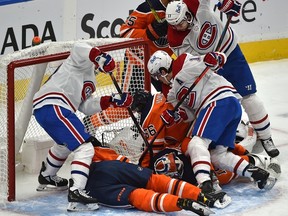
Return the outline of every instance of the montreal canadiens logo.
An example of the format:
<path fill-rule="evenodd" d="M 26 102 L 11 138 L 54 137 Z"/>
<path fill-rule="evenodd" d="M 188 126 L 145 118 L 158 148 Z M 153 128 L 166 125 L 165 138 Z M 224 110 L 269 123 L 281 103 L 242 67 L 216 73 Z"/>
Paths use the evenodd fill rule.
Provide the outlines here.
<path fill-rule="evenodd" d="M 202 27 L 198 38 L 198 48 L 202 50 L 208 49 L 214 42 L 216 38 L 217 32 L 217 28 L 215 23 L 215 25 L 211 25 L 211 23 L 207 22 L 205 22 Z"/>
<path fill-rule="evenodd" d="M 82 94 L 82 101 L 86 100 L 96 89 L 94 83 L 91 81 L 85 81 L 83 85 Z"/>

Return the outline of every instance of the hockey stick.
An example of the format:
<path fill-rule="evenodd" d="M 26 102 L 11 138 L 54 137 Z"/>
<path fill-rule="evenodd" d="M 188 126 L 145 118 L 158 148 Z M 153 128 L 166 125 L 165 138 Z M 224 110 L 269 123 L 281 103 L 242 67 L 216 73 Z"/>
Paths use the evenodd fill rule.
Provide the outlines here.
<path fill-rule="evenodd" d="M 139 124 L 136 118 L 133 113 L 132 109 L 129 107 L 127 107 L 128 112 L 140 134 L 146 146 L 149 146 L 149 144 L 145 136 L 145 134 L 142 128 Z M 115 87 L 116 88 L 118 93 L 122 96 L 123 93 L 115 77 L 111 71 L 109 74 Z"/>
<path fill-rule="evenodd" d="M 174 113 L 180 106 L 195 87 L 199 82 L 206 74 L 209 70 L 209 67 L 206 67 L 196 79 L 189 88 L 187 92 L 185 93 L 181 99 L 175 106 L 173 110 Z M 154 136 L 150 142 L 151 143 L 147 146 L 146 147 L 141 156 L 139 160 L 139 164 L 140 166 L 148 150 L 153 156 L 153 149 L 152 149 L 154 141 L 155 141 L 157 137 L 163 129 L 165 125 L 166 124 L 162 124 L 161 126 Z M 225 35 L 227 31 L 232 18 L 232 16 L 228 16 L 227 20 L 220 38 L 216 47 L 216 51 L 218 51 L 224 39 Z M 150 159 L 150 163 L 152 158 L 152 156 Z M 150 165 L 151 167 L 151 164 Z"/>
<path fill-rule="evenodd" d="M 158 23 L 161 23 L 162 21 L 158 15 L 151 2 L 149 1 L 151 0 L 146 0 L 146 1 L 149 6 L 151 11 L 155 18 Z"/>

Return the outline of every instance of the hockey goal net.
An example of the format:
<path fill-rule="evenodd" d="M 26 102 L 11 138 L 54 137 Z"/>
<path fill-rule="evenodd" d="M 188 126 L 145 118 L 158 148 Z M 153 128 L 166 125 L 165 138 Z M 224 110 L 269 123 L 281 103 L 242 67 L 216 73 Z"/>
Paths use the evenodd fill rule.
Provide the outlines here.
<path fill-rule="evenodd" d="M 32 114 L 32 100 L 34 95 L 43 83 L 68 56 L 71 49 L 75 41 L 57 42 L 46 43 L 7 55 L 0 58 L 0 105 L 1 109 L 0 118 L 1 122 L 0 129 L 0 202 L 11 201 L 15 200 L 15 178 L 16 180 L 15 167 L 16 163 L 21 163 L 21 152 L 24 145 L 31 141 L 42 143 L 45 141 L 53 142 L 51 139 L 35 120 Z M 140 38 L 136 40 L 115 38 L 116 39 L 90 39 L 85 41 L 93 46 L 97 46 L 112 55 L 116 63 L 116 67 L 113 74 L 122 90 L 132 92 L 145 89 L 150 91 L 150 77 L 147 72 L 146 65 L 148 58 L 148 47 L 146 42 Z M 125 155 L 136 161 L 143 150 L 143 143 L 133 122 L 126 109 L 110 109 L 92 116 L 86 116 L 82 113 L 78 112 L 76 113 L 83 122 L 90 134 L 95 136 L 103 143 L 110 146 L 121 154 Z M 96 91 L 93 96 L 109 95 L 113 92 L 117 91 L 109 75 L 101 73 L 96 74 Z M 137 121 L 140 118 L 135 113 Z"/>

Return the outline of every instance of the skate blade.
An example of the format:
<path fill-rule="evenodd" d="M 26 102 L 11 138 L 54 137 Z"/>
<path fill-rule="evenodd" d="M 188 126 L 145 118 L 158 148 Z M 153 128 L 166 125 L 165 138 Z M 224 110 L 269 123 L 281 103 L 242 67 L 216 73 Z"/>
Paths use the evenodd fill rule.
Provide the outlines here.
<path fill-rule="evenodd" d="M 46 192 L 47 191 L 63 191 L 68 189 L 68 186 L 60 186 L 62 187 L 58 186 L 58 187 L 51 185 L 44 185 L 40 184 L 36 189 L 36 191 L 42 192 L 42 191 Z"/>
<path fill-rule="evenodd" d="M 214 206 L 215 207 L 221 209 L 226 207 L 232 202 L 232 198 L 226 194 L 223 198 L 224 199 L 220 201 L 219 199 L 215 201 Z"/>
<path fill-rule="evenodd" d="M 210 207 L 204 206 L 196 202 L 193 202 L 192 207 L 194 208 L 190 210 L 198 215 L 202 215 L 209 216 L 210 214 L 214 214 L 216 213 L 209 208 Z"/>
<path fill-rule="evenodd" d="M 266 185 L 264 186 L 264 190 L 271 190 L 274 186 L 276 184 L 277 178 L 272 177 L 268 177 Z"/>
<path fill-rule="evenodd" d="M 96 203 L 91 203 L 85 204 L 78 202 L 69 202 L 67 209 L 68 212 L 75 212 L 90 211 L 94 211 L 99 209 L 99 205 Z"/>
<path fill-rule="evenodd" d="M 277 163 L 270 163 L 267 170 L 270 174 L 272 176 L 276 178 L 277 179 L 280 177 L 281 173 L 281 168 L 279 164 Z M 273 160 L 272 158 L 271 160 Z"/>

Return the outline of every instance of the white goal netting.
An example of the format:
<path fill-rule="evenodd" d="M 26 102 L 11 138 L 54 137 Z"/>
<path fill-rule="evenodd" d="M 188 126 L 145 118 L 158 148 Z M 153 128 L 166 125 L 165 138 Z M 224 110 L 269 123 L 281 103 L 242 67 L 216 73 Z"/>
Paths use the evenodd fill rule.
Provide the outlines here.
<path fill-rule="evenodd" d="M 5 56 L 0 57 L 0 119 L 1 123 L 0 128 L 0 202 L 4 200 L 15 200 L 15 161 L 19 160 L 21 164 L 21 150 L 29 143 L 48 143 L 53 141 L 37 123 L 32 116 L 32 99 L 35 93 L 40 87 L 69 54 L 69 52 L 75 41 L 69 41 L 67 42 L 56 42 L 46 43 L 10 54 Z M 116 150 L 119 153 L 127 156 L 133 161 L 137 161 L 143 149 L 143 141 L 126 109 L 110 109 L 91 116 L 85 116 L 83 113 L 77 112 L 78 117 L 82 120 L 90 134 L 96 136 L 100 141 Z M 116 63 L 116 67 L 113 74 L 122 90 L 133 92 L 144 89 L 149 90 L 150 85 L 146 70 L 145 64 L 148 60 L 148 50 L 146 42 L 142 40 L 137 40 L 114 38 L 116 39 L 91 39 L 85 41 L 93 46 L 99 46 L 113 57 Z M 117 91 L 109 75 L 98 73 L 95 78 L 97 83 L 95 96 L 108 95 Z"/>

